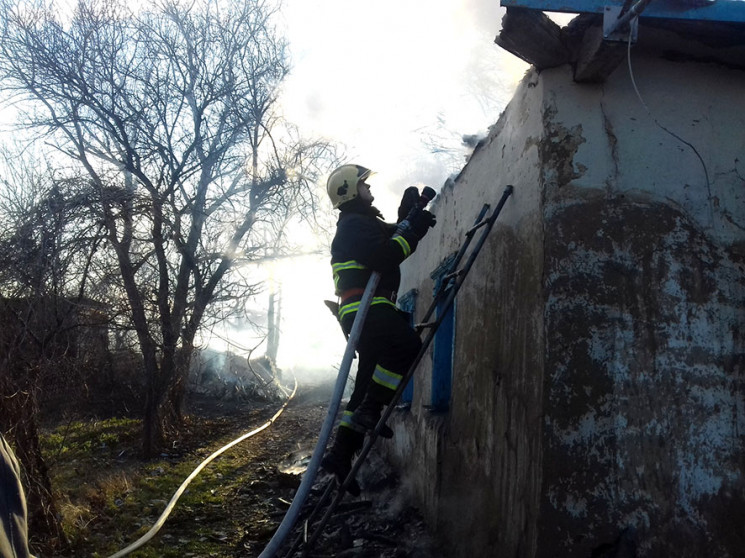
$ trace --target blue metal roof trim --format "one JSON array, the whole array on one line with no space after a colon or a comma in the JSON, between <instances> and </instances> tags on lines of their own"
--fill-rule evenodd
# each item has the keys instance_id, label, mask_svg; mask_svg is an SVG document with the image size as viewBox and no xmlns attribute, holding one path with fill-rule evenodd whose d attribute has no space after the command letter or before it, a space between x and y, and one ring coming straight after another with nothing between
<instances>
[{"instance_id":1,"label":"blue metal roof trim","mask_svg":"<svg viewBox=\"0 0 745 558\"><path fill-rule=\"evenodd\" d=\"M702 7L694 7L686 6L683 2L675 0L653 0L641 14L641 18L648 17L708 21L733 22L745 22L745 0L718 0L710 5ZM606 6L623 6L624 0L501 0L500 5L504 7L519 7L551 12L588 13L603 13Z\"/></svg>"}]
</instances>

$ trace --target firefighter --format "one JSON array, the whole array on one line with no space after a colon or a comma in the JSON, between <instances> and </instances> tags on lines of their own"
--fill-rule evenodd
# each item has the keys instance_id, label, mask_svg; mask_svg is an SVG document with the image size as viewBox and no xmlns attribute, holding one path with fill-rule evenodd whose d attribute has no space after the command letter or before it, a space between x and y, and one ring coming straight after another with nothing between
<instances>
[{"instance_id":1,"label":"firefighter","mask_svg":"<svg viewBox=\"0 0 745 558\"><path fill-rule=\"evenodd\" d=\"M350 471L354 455L363 445L365 433L375 427L380 418L383 407L390 402L403 377L421 349L421 340L411 326L407 315L397 309L395 302L400 279L399 264L414 252L418 243L435 223L435 216L423 209L413 210L421 196L414 186L406 190L398 211L399 222L406 217L410 226L406 231L397 233L397 225L384 222L380 213L372 204L374 199L367 181L373 171L359 165L347 164L332 171L327 183L327 191L334 208L340 211L336 232L331 248L331 261L336 294L339 298L338 317L345 333L350 333L362 295L373 271L380 272L381 278L360 335L357 350L359 359L355 386L336 433L334 443L322 460L322 467L343 482ZM352 495L359 495L359 484L354 482L347 489ZM386 427L379 433L385 438L394 434Z\"/></svg>"},{"instance_id":2,"label":"firefighter","mask_svg":"<svg viewBox=\"0 0 745 558\"><path fill-rule=\"evenodd\" d=\"M27 532L27 515L25 497L20 478L20 468L13 451L0 434L0 557L25 558L30 556L28 547Z\"/></svg>"}]
</instances>

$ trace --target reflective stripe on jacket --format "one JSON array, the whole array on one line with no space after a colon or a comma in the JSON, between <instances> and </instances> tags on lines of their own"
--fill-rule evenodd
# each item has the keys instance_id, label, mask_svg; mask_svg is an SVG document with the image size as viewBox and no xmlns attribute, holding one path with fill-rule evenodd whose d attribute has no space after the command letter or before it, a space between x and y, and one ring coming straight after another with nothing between
<instances>
[{"instance_id":1,"label":"reflective stripe on jacket","mask_svg":"<svg viewBox=\"0 0 745 558\"><path fill-rule=\"evenodd\" d=\"M339 216L336 232L331 248L331 262L336 293L340 295L346 291L365 288L372 272L377 270L381 275L379 290L396 293L399 285L400 277L399 264L416 250L417 239L409 234L394 234L397 226L386 223L379 218L369 213L342 210ZM359 299L354 299L345 304L343 300L339 312L340 318L356 311L359 305ZM396 306L390 299L383 297L375 297L372 304L389 304Z\"/></svg>"},{"instance_id":2,"label":"reflective stripe on jacket","mask_svg":"<svg viewBox=\"0 0 745 558\"><path fill-rule=\"evenodd\" d=\"M341 320L349 314L355 312L359 309L360 300L356 300L347 304L343 304L339 309L338 316L339 320ZM371 304L371 306L382 304L386 304L390 305L395 308L397 306L392 301L387 298L383 297L373 297Z\"/></svg>"}]
</instances>

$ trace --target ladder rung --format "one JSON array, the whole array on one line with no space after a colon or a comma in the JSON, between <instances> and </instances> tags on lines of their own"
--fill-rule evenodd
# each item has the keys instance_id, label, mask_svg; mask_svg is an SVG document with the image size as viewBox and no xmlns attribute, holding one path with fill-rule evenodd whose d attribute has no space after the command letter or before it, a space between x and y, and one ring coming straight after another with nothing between
<instances>
[{"instance_id":1,"label":"ladder rung","mask_svg":"<svg viewBox=\"0 0 745 558\"><path fill-rule=\"evenodd\" d=\"M436 325L438 321L431 321L433 322L420 323L415 325L415 328L419 329L430 328Z\"/></svg>"},{"instance_id":2,"label":"ladder rung","mask_svg":"<svg viewBox=\"0 0 745 558\"><path fill-rule=\"evenodd\" d=\"M488 224L489 220L490 219L484 219L478 223L466 232L466 236L471 236L480 228Z\"/></svg>"},{"instance_id":3,"label":"ladder rung","mask_svg":"<svg viewBox=\"0 0 745 558\"><path fill-rule=\"evenodd\" d=\"M443 283L451 279L458 277L462 272L462 270L457 270L455 271L450 273L446 275L443 279Z\"/></svg>"}]
</instances>

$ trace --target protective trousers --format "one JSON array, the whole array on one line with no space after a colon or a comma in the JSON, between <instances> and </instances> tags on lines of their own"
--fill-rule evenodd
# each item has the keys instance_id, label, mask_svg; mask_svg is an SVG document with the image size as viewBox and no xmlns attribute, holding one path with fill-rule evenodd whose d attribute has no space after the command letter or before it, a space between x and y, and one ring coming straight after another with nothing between
<instances>
[{"instance_id":1,"label":"protective trousers","mask_svg":"<svg viewBox=\"0 0 745 558\"><path fill-rule=\"evenodd\" d=\"M5 558L26 558L30 556L27 539L27 513L24 493L20 479L20 468L11 449L4 439L0 434L0 557Z\"/></svg>"},{"instance_id":2,"label":"protective trousers","mask_svg":"<svg viewBox=\"0 0 745 558\"><path fill-rule=\"evenodd\" d=\"M373 401L378 409L390 402L403 377L415 359L421 347L421 340L409 324L408 315L400 311L392 304L384 303L371 306L361 333L357 349L359 360L354 390L342 417L333 445L322 461L322 467L335 474L341 483L349 472L354 455L363 445L366 430L353 420L354 411ZM355 312L342 318L342 327L348 335L353 324ZM347 489L353 496L360 493L359 486L354 480Z\"/></svg>"},{"instance_id":3,"label":"protective trousers","mask_svg":"<svg viewBox=\"0 0 745 558\"><path fill-rule=\"evenodd\" d=\"M402 379L415 359L421 347L421 341L418 335L410 325L408 315L401 311L391 304L375 304L370 307L358 344L359 363L354 390L345 411L345 416L355 410L366 396L377 402L386 405L390 402ZM355 313L343 317L342 324L344 330L348 335L353 324Z\"/></svg>"}]
</instances>

